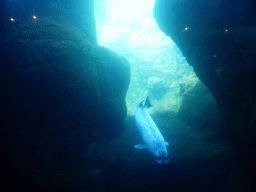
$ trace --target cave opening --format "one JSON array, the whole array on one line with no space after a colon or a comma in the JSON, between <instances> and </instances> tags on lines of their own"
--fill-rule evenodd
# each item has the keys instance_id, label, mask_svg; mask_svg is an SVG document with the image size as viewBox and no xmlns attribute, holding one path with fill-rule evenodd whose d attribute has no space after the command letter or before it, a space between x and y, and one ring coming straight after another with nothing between
<instances>
[{"instance_id":1,"label":"cave opening","mask_svg":"<svg viewBox=\"0 0 256 192\"><path fill-rule=\"evenodd\" d=\"M99 0L95 2L95 14L97 29L97 36L99 45L109 48L125 58L129 61L131 69L131 79L129 89L126 97L126 101L129 114L134 116L137 104L148 96L155 107L151 111L151 113L162 111L173 111L175 114L179 110L183 95L191 87L196 83L197 79L192 67L188 63L175 43L160 30L153 16L153 9L155 0L142 0L138 1L132 0L128 1L124 0Z\"/></svg>"}]
</instances>

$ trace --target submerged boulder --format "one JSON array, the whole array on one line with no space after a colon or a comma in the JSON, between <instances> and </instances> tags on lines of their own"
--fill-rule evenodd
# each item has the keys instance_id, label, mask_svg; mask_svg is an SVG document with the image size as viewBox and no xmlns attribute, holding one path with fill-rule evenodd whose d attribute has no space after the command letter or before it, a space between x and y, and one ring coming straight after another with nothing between
<instances>
[{"instance_id":1,"label":"submerged boulder","mask_svg":"<svg viewBox=\"0 0 256 192\"><path fill-rule=\"evenodd\" d=\"M200 80L197 80L194 86L183 94L183 95L180 108L178 113L178 117L188 124L191 128L198 130L203 130L207 128L216 131L218 131L220 123L221 118L219 112L216 101L207 88Z\"/></svg>"},{"instance_id":2,"label":"submerged boulder","mask_svg":"<svg viewBox=\"0 0 256 192\"><path fill-rule=\"evenodd\" d=\"M154 16L161 30L175 42L182 52L188 62L193 68L196 74L199 78L208 88L216 100L222 119L222 125L219 131L223 138L232 140L233 144L233 148L237 149L237 156L239 156L234 164L234 173L232 184L231 191L250 191L253 178L248 176L253 174L256 169L253 162L255 161L255 123L256 91L255 87L256 55L256 32L255 11L256 4L255 0L240 1L232 0L215 0L209 1L187 0L156 0L154 8Z\"/></svg>"},{"instance_id":3,"label":"submerged boulder","mask_svg":"<svg viewBox=\"0 0 256 192\"><path fill-rule=\"evenodd\" d=\"M125 98L130 79L130 69L128 61L106 48L91 44L83 33L67 20L48 17L35 20L29 20L20 23L16 22L5 41L1 42L1 57L4 61L1 65L1 107L4 114L1 118L3 136L8 152L12 157L14 167L21 176L26 178L35 185L44 188L48 182L52 186L60 187L58 181L46 179L50 175L58 173L54 170L61 170L58 176L63 181L79 166L91 166L86 158L81 158L88 153L87 149L95 140L117 134L127 113ZM81 174L92 180L101 180L87 170L80 170ZM66 188L76 185L75 181L66 183ZM30 178L38 178L37 182Z\"/></svg>"},{"instance_id":4,"label":"submerged boulder","mask_svg":"<svg viewBox=\"0 0 256 192\"><path fill-rule=\"evenodd\" d=\"M57 99L60 104L75 107L77 104L84 113L78 116L84 116L87 114L86 109L98 109L105 114L104 109L110 113L115 114L124 119L126 112L125 96L129 85L130 75L130 68L127 60L119 56L106 48L98 46L92 45L87 41L85 36L70 23L61 20L57 21L51 18L46 18L35 21L31 20L20 24L14 27L13 33L9 35L6 42L5 53L7 58L13 62L13 76L18 76L27 81L25 85L29 84L31 86L38 87L45 96ZM55 96L62 93L62 96L57 97ZM15 86L22 86L17 84ZM46 86L41 86L43 84Z\"/></svg>"},{"instance_id":5,"label":"submerged boulder","mask_svg":"<svg viewBox=\"0 0 256 192\"><path fill-rule=\"evenodd\" d=\"M181 1L157 0L154 9L154 16L161 30L174 41L181 50L187 61L193 68L196 74L199 78L208 88L216 100L221 114L223 118L223 127L226 127L227 134L231 135L239 139L247 135L250 122L246 122L247 117L253 120L253 112L255 97L256 94L254 73L255 69L255 32L255 20L253 19L255 14L255 1L249 0L242 4L232 0L217 1L219 0L209 1L185 0ZM247 116L243 111L241 115L240 111L248 110ZM247 106L242 103L247 103L253 101ZM236 118L238 113L241 118Z\"/></svg>"}]
</instances>

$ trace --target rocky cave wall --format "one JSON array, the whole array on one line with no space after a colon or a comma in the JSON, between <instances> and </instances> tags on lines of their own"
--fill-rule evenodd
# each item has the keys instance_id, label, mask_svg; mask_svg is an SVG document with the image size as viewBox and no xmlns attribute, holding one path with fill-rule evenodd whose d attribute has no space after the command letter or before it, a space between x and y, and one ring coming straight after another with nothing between
<instances>
[{"instance_id":1,"label":"rocky cave wall","mask_svg":"<svg viewBox=\"0 0 256 192\"><path fill-rule=\"evenodd\" d=\"M233 142L237 152L238 159L235 163L233 172L235 180L234 189L249 190L250 184L253 181L251 176L255 169L252 162L255 160L255 148L253 144L255 137L255 125L256 81L255 77L256 65L255 66L256 58L256 0L241 1L233 0L213 0L209 1L191 0L156 0L154 10L154 16L161 30L174 41L181 50L188 62L193 67L196 74L200 79L209 89L216 100L223 119L222 125L219 130L225 138L229 137Z\"/></svg>"},{"instance_id":2,"label":"rocky cave wall","mask_svg":"<svg viewBox=\"0 0 256 192\"><path fill-rule=\"evenodd\" d=\"M0 46L1 54L0 79L1 133L5 164L8 169L4 172L7 183L11 181L19 181L21 177L26 179L22 186L36 186L44 190L57 187L64 189L70 187L74 188L78 184L65 182L65 177L72 172L71 170L77 166L86 167L92 161L88 157L88 149L98 138L109 139L121 131L127 111L125 99L130 80L130 67L127 60L108 49L97 45L94 16L93 15L93 1L48 1L44 4L40 1L23 0L16 3L24 2L27 7L14 14L6 5L1 3L1 36ZM86 183L80 175L81 185L92 185L93 181L100 178L89 178L91 183ZM61 178L56 180L55 176L51 178L48 176L62 171ZM19 179L15 180L15 174L19 174ZM83 173L89 175L93 177L93 173ZM36 14L36 18L31 17ZM31 185L26 185L27 181ZM14 21L9 20L13 17Z\"/></svg>"}]
</instances>

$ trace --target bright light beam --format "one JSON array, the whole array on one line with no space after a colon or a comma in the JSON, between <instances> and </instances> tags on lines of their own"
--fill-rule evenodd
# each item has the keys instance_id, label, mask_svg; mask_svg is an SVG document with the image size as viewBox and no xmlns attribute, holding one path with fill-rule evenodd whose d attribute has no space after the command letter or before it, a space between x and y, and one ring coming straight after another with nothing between
<instances>
[{"instance_id":1,"label":"bright light beam","mask_svg":"<svg viewBox=\"0 0 256 192\"><path fill-rule=\"evenodd\" d=\"M153 9L154 1L156 0L114 0L112 1L111 10L111 14L112 20L117 21L130 22L134 20L139 20L143 19L145 14L150 14L149 10L150 11L152 7Z\"/></svg>"}]
</instances>

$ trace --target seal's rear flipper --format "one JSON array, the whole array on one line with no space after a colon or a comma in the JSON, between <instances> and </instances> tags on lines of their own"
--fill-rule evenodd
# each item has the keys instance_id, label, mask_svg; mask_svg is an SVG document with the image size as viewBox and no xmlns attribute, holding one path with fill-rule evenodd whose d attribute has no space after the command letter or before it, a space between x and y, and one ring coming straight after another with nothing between
<instances>
[{"instance_id":1,"label":"seal's rear flipper","mask_svg":"<svg viewBox=\"0 0 256 192\"><path fill-rule=\"evenodd\" d=\"M152 107L152 106L149 100L148 96L147 96L144 106L146 106L148 108Z\"/></svg>"},{"instance_id":2,"label":"seal's rear flipper","mask_svg":"<svg viewBox=\"0 0 256 192\"><path fill-rule=\"evenodd\" d=\"M143 108L143 101L145 100L142 100L137 107L142 108Z\"/></svg>"}]
</instances>

